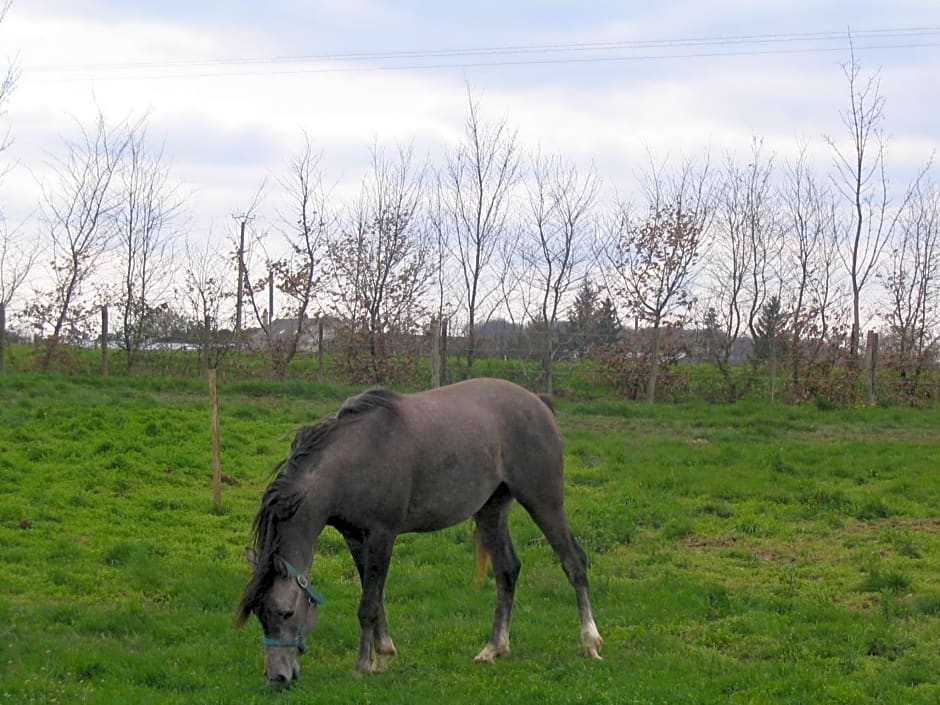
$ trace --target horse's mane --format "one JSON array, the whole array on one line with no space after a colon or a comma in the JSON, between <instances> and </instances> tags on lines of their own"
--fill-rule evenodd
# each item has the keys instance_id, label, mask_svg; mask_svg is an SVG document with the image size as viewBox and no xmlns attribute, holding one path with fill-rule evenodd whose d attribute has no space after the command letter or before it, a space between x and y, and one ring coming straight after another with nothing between
<instances>
[{"instance_id":1,"label":"horse's mane","mask_svg":"<svg viewBox=\"0 0 940 705\"><path fill-rule=\"evenodd\" d=\"M397 400L401 397L397 393L381 388L374 388L347 399L337 412L335 418L339 419L349 416L358 415L381 407L395 412Z\"/></svg>"},{"instance_id":2,"label":"horse's mane","mask_svg":"<svg viewBox=\"0 0 940 705\"><path fill-rule=\"evenodd\" d=\"M327 449L338 431L350 425L370 412L381 408L395 414L398 394L384 389L372 389L347 399L335 414L299 429L292 442L290 455L274 467L275 477L266 489L252 524L251 543L256 555L256 562L253 573L239 607L238 622L243 623L269 588L275 576L274 558L280 549L279 523L293 517L304 498L303 491L298 487L297 478L314 470L317 456Z\"/></svg>"}]
</instances>

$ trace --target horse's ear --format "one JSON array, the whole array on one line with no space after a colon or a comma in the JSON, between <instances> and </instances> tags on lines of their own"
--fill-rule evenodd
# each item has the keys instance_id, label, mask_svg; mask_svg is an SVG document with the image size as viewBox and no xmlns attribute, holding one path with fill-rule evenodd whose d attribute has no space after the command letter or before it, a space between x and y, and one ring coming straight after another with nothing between
<instances>
[{"instance_id":1,"label":"horse's ear","mask_svg":"<svg viewBox=\"0 0 940 705\"><path fill-rule=\"evenodd\" d=\"M272 559L273 566L278 574L285 577L288 576L288 571L284 563L283 559L276 555Z\"/></svg>"},{"instance_id":2,"label":"horse's ear","mask_svg":"<svg viewBox=\"0 0 940 705\"><path fill-rule=\"evenodd\" d=\"M246 559L250 568L253 570L257 569L258 560L256 552L250 547L246 547L245 551Z\"/></svg>"}]
</instances>

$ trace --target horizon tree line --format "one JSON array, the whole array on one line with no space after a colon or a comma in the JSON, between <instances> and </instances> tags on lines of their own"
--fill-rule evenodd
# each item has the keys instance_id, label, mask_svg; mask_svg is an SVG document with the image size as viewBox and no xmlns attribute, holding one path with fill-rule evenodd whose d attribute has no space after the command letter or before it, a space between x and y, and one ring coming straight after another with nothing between
<instances>
[{"instance_id":1,"label":"horizon tree line","mask_svg":"<svg viewBox=\"0 0 940 705\"><path fill-rule=\"evenodd\" d=\"M230 252L209 251L197 233L184 238L187 198L148 131L148 116L111 123L100 111L91 125L76 124L77 138L64 140L41 192L42 229L27 239L36 245L24 259L23 235L0 229L0 313L16 299L30 300L15 315L43 338L42 368L50 369L63 346L94 336L97 308L108 303L119 311L116 336L130 369L161 314L170 308L200 331L206 365L220 353L208 348L221 329L260 328L274 377L283 377L296 354L305 319L329 314L343 321L348 334L342 359L351 377L387 383L414 353L402 342L427 329L431 320L450 319L467 338L459 376L472 376L479 352L478 330L496 316L525 327L541 361L542 383L551 392L554 362L572 347L558 336L562 322L572 331L590 281L601 286L607 312L618 310L644 333L643 350L629 354L644 367L643 399L656 400L660 367L671 359L672 332L688 326L706 331L708 352L721 373L727 399L739 398L752 386L762 364L784 369L787 385L808 387L825 366L840 363L856 371L866 310L890 334L889 349L906 378L914 383L936 356L940 322L940 191L930 179L930 162L897 197L887 178L883 105L877 74L863 75L853 53L844 70L850 106L842 112L844 138L825 136L834 164L825 175L809 159L807 145L781 165L756 136L749 153L658 161L651 154L633 199L605 205L594 166L582 171L560 154L525 153L507 119L486 121L478 98L467 87L467 116L460 141L444 149L437 163L421 162L411 147L371 147L371 166L350 204L331 193L313 141L305 132L297 154L270 186L265 180L230 239ZM731 368L731 350L743 338L762 341L745 376ZM296 322L286 336L271 329L275 317ZM262 216L260 204L274 194L277 218Z\"/></svg>"}]
</instances>

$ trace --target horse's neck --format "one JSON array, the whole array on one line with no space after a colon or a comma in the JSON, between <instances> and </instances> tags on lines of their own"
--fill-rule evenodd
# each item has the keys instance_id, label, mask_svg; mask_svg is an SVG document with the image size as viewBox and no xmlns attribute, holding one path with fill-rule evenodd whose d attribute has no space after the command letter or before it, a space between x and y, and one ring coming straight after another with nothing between
<instances>
[{"instance_id":1,"label":"horse's neck","mask_svg":"<svg viewBox=\"0 0 940 705\"><path fill-rule=\"evenodd\" d=\"M280 528L280 544L279 555L292 563L304 573L308 573L313 561L314 549L318 538L326 524L326 517L314 507L305 502L291 518L282 522Z\"/></svg>"}]
</instances>

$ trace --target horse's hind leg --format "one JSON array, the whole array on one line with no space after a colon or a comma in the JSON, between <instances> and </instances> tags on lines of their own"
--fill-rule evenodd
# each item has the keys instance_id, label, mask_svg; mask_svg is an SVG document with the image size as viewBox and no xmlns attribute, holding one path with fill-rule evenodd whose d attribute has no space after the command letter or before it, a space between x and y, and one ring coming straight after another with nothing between
<instances>
[{"instance_id":1,"label":"horse's hind leg","mask_svg":"<svg viewBox=\"0 0 940 705\"><path fill-rule=\"evenodd\" d=\"M514 550L508 528L508 516L513 498L502 484L475 516L479 536L491 560L497 589L497 599L492 630L488 642L475 659L477 663L489 663L509 653L509 629L516 582L520 571L521 564Z\"/></svg>"},{"instance_id":2,"label":"horse's hind leg","mask_svg":"<svg viewBox=\"0 0 940 705\"><path fill-rule=\"evenodd\" d=\"M581 629L582 651L587 658L601 659L599 652L603 642L595 623L590 602L585 554L571 532L560 501L547 503L531 503L518 498L544 534L561 562L564 572L575 589Z\"/></svg>"}]
</instances>

